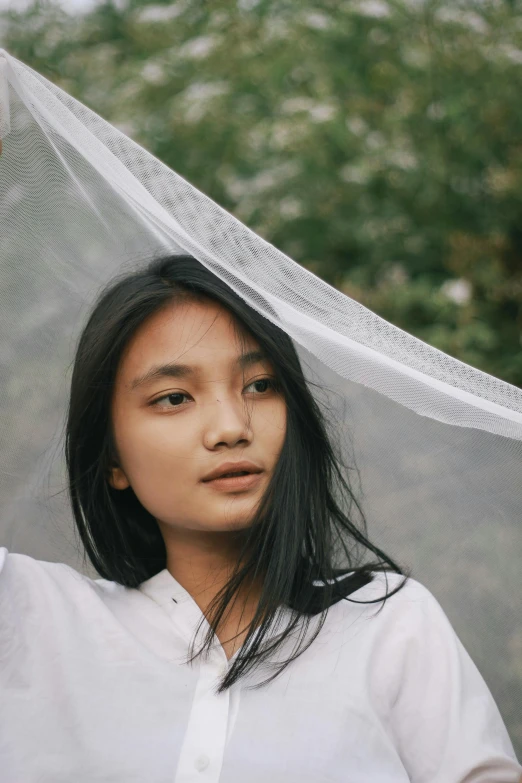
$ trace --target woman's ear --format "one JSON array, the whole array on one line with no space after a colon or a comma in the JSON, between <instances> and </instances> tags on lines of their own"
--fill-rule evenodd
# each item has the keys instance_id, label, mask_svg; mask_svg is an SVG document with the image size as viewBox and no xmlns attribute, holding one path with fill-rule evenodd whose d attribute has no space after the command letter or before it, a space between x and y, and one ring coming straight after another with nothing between
<instances>
[{"instance_id":1,"label":"woman's ear","mask_svg":"<svg viewBox=\"0 0 522 783\"><path fill-rule=\"evenodd\" d=\"M109 485L115 489L123 490L129 487L130 483L121 467L115 465L109 469L108 479Z\"/></svg>"}]
</instances>

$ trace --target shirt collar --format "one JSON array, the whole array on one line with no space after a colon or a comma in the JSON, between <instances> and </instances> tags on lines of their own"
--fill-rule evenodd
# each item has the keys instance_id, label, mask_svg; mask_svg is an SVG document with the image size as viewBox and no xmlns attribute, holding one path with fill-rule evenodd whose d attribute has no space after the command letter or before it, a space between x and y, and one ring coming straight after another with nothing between
<instances>
[{"instance_id":1,"label":"shirt collar","mask_svg":"<svg viewBox=\"0 0 522 783\"><path fill-rule=\"evenodd\" d=\"M137 589L165 610L183 637L188 642L192 641L196 629L201 622L201 627L195 649L198 649L210 627L206 618L198 605L191 595L175 578L166 567L152 577L140 584ZM211 649L215 650L220 657L226 659L225 653L217 637L215 636ZM279 613L280 619L293 613L288 608L282 607ZM266 637L270 638L282 630L272 626ZM231 659L232 660L238 655L239 649Z\"/></svg>"},{"instance_id":2,"label":"shirt collar","mask_svg":"<svg viewBox=\"0 0 522 783\"><path fill-rule=\"evenodd\" d=\"M199 649L210 627L208 621L198 605L187 590L177 581L166 568L140 584L137 589L151 599L165 611L181 637L188 645L193 639L197 629L199 628L195 649ZM226 660L226 654L216 636L211 645L214 654Z\"/></svg>"},{"instance_id":3,"label":"shirt collar","mask_svg":"<svg viewBox=\"0 0 522 783\"><path fill-rule=\"evenodd\" d=\"M196 603L190 594L175 578L167 568L166 568L142 583L138 587L139 591L150 597L157 603L162 605L166 604L170 606L174 598L177 603L181 604L189 602Z\"/></svg>"}]
</instances>

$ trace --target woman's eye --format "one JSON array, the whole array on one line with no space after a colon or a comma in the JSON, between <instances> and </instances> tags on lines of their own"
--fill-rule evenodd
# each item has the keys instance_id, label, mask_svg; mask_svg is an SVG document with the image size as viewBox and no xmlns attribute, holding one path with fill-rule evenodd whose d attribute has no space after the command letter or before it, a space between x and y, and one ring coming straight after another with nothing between
<instances>
[{"instance_id":1,"label":"woman's eye","mask_svg":"<svg viewBox=\"0 0 522 783\"><path fill-rule=\"evenodd\" d=\"M151 403L153 406L156 405L159 407L178 407L182 404L184 399L189 396L183 393L175 392L176 393L171 393L160 398L159 398ZM164 401L168 401L168 404L159 406L161 405L158 404Z\"/></svg>"},{"instance_id":2,"label":"woman's eye","mask_svg":"<svg viewBox=\"0 0 522 783\"><path fill-rule=\"evenodd\" d=\"M190 397L188 394L180 392L173 392L156 399L149 404L161 408L166 408L181 407ZM245 388L245 391L256 394L263 394L270 390L274 389L276 384L274 380L269 378L262 378L254 381Z\"/></svg>"},{"instance_id":3,"label":"woman's eye","mask_svg":"<svg viewBox=\"0 0 522 783\"><path fill-rule=\"evenodd\" d=\"M270 389L274 388L274 382L268 378L254 380L250 385L246 387L246 391L251 390L258 393L264 393Z\"/></svg>"}]
</instances>

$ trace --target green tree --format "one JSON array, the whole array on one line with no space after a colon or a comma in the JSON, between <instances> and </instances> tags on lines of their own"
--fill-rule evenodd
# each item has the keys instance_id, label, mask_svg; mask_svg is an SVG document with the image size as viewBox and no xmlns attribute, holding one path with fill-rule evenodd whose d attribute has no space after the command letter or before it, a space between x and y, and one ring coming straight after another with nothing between
<instances>
[{"instance_id":1,"label":"green tree","mask_svg":"<svg viewBox=\"0 0 522 783\"><path fill-rule=\"evenodd\" d=\"M9 50L100 113L290 256L387 319L453 356L515 384L522 384L522 143L522 37L521 2L417 0L323 0L320 7L309 0L297 4L284 0L253 0L167 3L122 0L105 2L84 16L70 16L49 2L37 2L25 12L3 14L3 40Z\"/></svg>"}]
</instances>

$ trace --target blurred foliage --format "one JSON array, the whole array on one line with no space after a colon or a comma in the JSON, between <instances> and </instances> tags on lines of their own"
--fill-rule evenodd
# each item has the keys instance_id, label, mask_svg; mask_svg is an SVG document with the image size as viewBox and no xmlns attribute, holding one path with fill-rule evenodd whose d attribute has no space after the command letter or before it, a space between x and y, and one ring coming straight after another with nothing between
<instances>
[{"instance_id":1,"label":"blurred foliage","mask_svg":"<svg viewBox=\"0 0 522 783\"><path fill-rule=\"evenodd\" d=\"M70 16L53 3L40 1L24 11L1 14L0 37L5 48L106 118L288 255L391 322L449 354L518 386L522 383L522 0L331 0L291 2L287 0L179 0L175 2L108 0L83 15Z\"/></svg>"}]
</instances>

